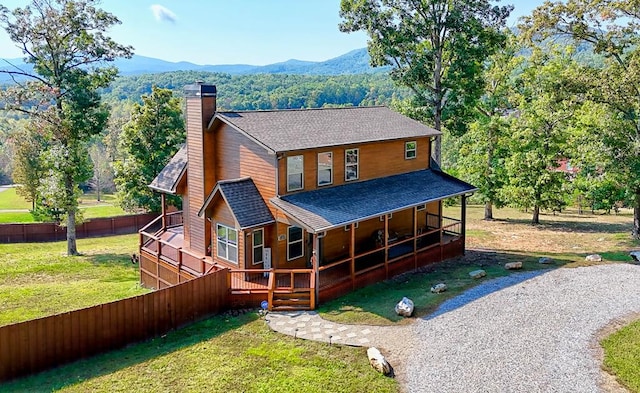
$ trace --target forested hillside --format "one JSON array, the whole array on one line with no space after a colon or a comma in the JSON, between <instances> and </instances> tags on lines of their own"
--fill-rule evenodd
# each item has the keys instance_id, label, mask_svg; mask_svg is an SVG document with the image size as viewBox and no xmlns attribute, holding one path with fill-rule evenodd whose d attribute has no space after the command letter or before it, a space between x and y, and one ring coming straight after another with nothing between
<instances>
[{"instance_id":1,"label":"forested hillside","mask_svg":"<svg viewBox=\"0 0 640 393\"><path fill-rule=\"evenodd\" d=\"M158 74L150 74L120 77L115 81L103 93L106 100L111 102L125 100L138 101L143 94L150 94L152 86L171 89L180 97L184 86L199 81L216 85L218 89L218 107L223 110L255 110L321 107L326 106L353 106L389 104L393 98L402 99L409 95L408 89L396 87L387 74L338 75L334 76L269 74L241 75L192 71L177 71Z\"/></svg>"}]
</instances>

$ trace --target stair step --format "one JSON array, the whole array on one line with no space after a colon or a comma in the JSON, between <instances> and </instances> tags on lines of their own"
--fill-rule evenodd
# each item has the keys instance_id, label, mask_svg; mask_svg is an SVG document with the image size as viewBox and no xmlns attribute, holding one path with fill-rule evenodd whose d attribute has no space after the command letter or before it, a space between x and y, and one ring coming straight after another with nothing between
<instances>
[{"instance_id":1,"label":"stair step","mask_svg":"<svg viewBox=\"0 0 640 393\"><path fill-rule=\"evenodd\" d=\"M310 310L310 307L308 306L274 306L273 309L273 311L295 311Z\"/></svg>"},{"instance_id":2,"label":"stair step","mask_svg":"<svg viewBox=\"0 0 640 393\"><path fill-rule=\"evenodd\" d=\"M309 305L311 300L307 299L274 299L273 302L274 305L285 305L304 304Z\"/></svg>"}]
</instances>

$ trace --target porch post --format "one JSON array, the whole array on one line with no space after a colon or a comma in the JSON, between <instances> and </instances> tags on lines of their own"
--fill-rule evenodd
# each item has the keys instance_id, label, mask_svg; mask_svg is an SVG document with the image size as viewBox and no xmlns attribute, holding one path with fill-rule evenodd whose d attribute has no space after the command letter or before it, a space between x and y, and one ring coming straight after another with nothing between
<instances>
[{"instance_id":1,"label":"porch post","mask_svg":"<svg viewBox=\"0 0 640 393\"><path fill-rule=\"evenodd\" d=\"M162 230L166 230L167 225L166 218L166 194L162 193L161 194L161 206L162 226Z\"/></svg>"},{"instance_id":2,"label":"porch post","mask_svg":"<svg viewBox=\"0 0 640 393\"><path fill-rule=\"evenodd\" d=\"M461 232L462 248L462 252L464 256L466 252L466 201L467 197L463 194L461 197Z\"/></svg>"},{"instance_id":3,"label":"porch post","mask_svg":"<svg viewBox=\"0 0 640 393\"><path fill-rule=\"evenodd\" d=\"M315 293L315 302L311 303L318 303L320 299L319 298L319 289L320 285L319 274L320 273L319 268L320 261L319 258L319 242L317 233L313 233L312 252L313 258L312 269L315 270L311 273L315 275L315 288L313 289ZM313 308L315 308L315 304L309 305Z\"/></svg>"},{"instance_id":4,"label":"porch post","mask_svg":"<svg viewBox=\"0 0 640 393\"><path fill-rule=\"evenodd\" d=\"M355 223L353 223L349 225L351 225L350 238L350 248L349 252L350 258L350 273L352 284L352 288L355 289L355 232L356 228L355 227Z\"/></svg>"},{"instance_id":5,"label":"porch post","mask_svg":"<svg viewBox=\"0 0 640 393\"><path fill-rule=\"evenodd\" d=\"M388 263L389 245L388 241L389 237L389 225L388 214L384 214L384 245L385 249L384 256L385 274L385 278L388 279Z\"/></svg>"},{"instance_id":6,"label":"porch post","mask_svg":"<svg viewBox=\"0 0 640 393\"><path fill-rule=\"evenodd\" d=\"M418 214L417 206L414 206L413 211L413 247L414 265L414 269L417 269L417 260L418 256L417 256L418 226L417 224ZM426 205L425 208L426 210Z\"/></svg>"}]
</instances>

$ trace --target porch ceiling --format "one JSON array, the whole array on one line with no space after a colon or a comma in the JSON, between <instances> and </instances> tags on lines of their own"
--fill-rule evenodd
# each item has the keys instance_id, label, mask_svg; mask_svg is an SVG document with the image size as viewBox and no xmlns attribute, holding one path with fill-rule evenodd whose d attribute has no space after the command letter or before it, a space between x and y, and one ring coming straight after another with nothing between
<instances>
[{"instance_id":1,"label":"porch ceiling","mask_svg":"<svg viewBox=\"0 0 640 393\"><path fill-rule=\"evenodd\" d=\"M422 204L476 191L476 187L442 172L429 169L365 181L345 184L339 186L298 193L281 197L272 198L270 202L288 216L298 222L311 232L320 232L341 226Z\"/></svg>"}]
</instances>

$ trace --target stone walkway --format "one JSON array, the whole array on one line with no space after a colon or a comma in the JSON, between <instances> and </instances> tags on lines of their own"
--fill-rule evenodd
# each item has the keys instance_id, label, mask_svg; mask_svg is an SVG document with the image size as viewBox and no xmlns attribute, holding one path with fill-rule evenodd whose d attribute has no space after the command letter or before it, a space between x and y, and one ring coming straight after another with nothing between
<instances>
[{"instance_id":1,"label":"stone walkway","mask_svg":"<svg viewBox=\"0 0 640 393\"><path fill-rule=\"evenodd\" d=\"M311 340L335 344L369 347L386 343L384 336L392 333L397 336L399 330L405 330L408 326L385 326L350 325L335 323L322 319L316 312L310 311L299 311L295 312L272 312L268 313L265 319L268 323L270 328L277 332L303 339Z\"/></svg>"}]
</instances>

